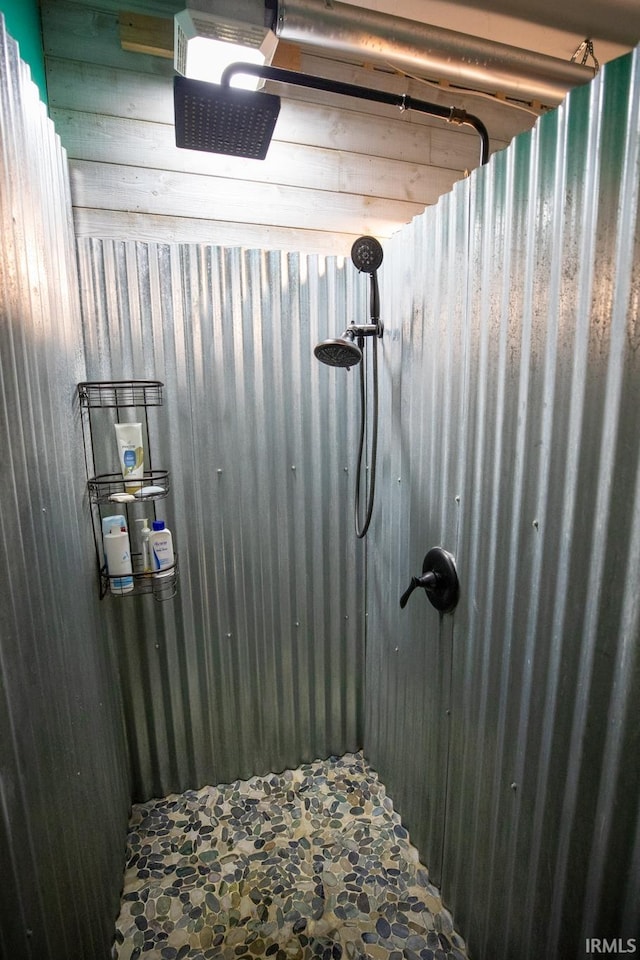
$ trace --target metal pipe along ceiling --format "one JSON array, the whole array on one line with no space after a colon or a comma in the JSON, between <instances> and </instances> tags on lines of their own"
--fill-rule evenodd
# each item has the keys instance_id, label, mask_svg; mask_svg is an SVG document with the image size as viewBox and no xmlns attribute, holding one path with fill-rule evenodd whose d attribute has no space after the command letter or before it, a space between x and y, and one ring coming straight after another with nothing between
<instances>
[{"instance_id":1,"label":"metal pipe along ceiling","mask_svg":"<svg viewBox=\"0 0 640 960\"><path fill-rule=\"evenodd\" d=\"M500 93L516 99L539 102L549 106L557 105L573 87L586 83L594 77L594 71L590 67L453 31L330 0L280 0L275 32L283 39L302 44L318 45L340 52L390 64L409 73L445 80L458 86L491 93Z\"/></svg>"}]
</instances>

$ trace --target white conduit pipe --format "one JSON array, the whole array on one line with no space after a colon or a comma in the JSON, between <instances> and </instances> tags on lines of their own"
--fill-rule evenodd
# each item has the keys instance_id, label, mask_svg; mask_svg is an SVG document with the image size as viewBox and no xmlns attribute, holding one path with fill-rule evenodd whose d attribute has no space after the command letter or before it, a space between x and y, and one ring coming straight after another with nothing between
<instances>
[{"instance_id":1,"label":"white conduit pipe","mask_svg":"<svg viewBox=\"0 0 640 960\"><path fill-rule=\"evenodd\" d=\"M331 0L279 0L275 32L281 39L302 44L315 45L373 61L382 61L408 73L449 82L458 86L526 101L536 101L545 106L555 106L563 100L569 90L592 79L595 71L587 66L410 20L360 8Z\"/></svg>"}]
</instances>

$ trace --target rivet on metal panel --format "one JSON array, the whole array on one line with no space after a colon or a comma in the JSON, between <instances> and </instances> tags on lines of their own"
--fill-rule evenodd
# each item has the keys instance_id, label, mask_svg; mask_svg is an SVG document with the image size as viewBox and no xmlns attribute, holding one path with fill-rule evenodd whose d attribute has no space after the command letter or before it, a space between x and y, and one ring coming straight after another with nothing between
<instances>
[{"instance_id":1,"label":"rivet on metal panel","mask_svg":"<svg viewBox=\"0 0 640 960\"><path fill-rule=\"evenodd\" d=\"M510 789L513 791L516 791L517 789L517 784L516 782L512 782L510 785Z\"/></svg>"},{"instance_id":2,"label":"rivet on metal panel","mask_svg":"<svg viewBox=\"0 0 640 960\"><path fill-rule=\"evenodd\" d=\"M537 531L539 527L539 522L536 518L534 521L533 519L532 525Z\"/></svg>"}]
</instances>

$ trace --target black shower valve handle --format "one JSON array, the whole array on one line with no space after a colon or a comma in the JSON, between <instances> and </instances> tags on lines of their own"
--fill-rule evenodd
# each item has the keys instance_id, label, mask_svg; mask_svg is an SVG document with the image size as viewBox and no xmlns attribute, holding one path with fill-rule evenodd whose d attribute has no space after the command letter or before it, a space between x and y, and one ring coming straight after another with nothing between
<instances>
[{"instance_id":1,"label":"black shower valve handle","mask_svg":"<svg viewBox=\"0 0 640 960\"><path fill-rule=\"evenodd\" d=\"M400 607L404 609L411 595L416 588L421 587L427 591L434 590L437 580L437 575L432 572L428 572L419 577L413 576L409 586L400 599Z\"/></svg>"},{"instance_id":2,"label":"black shower valve handle","mask_svg":"<svg viewBox=\"0 0 640 960\"><path fill-rule=\"evenodd\" d=\"M400 599L400 607L404 608L414 590L420 586L424 589L432 605L442 613L451 612L457 604L459 597L459 584L454 557L441 547L435 547L428 551L424 558L421 575L412 577L409 586Z\"/></svg>"}]
</instances>

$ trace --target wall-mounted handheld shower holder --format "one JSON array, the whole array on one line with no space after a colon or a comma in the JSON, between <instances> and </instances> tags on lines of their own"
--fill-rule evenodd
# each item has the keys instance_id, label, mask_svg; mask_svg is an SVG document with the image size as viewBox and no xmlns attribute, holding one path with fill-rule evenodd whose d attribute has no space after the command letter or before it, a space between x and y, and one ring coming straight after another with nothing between
<instances>
[{"instance_id":1,"label":"wall-mounted handheld shower holder","mask_svg":"<svg viewBox=\"0 0 640 960\"><path fill-rule=\"evenodd\" d=\"M371 520L375 488L377 447L378 399L378 377L377 340L383 337L383 327L380 317L380 301L377 277L377 271L383 260L382 246L375 237L364 236L357 239L352 246L351 259L358 271L370 275L370 301L369 322L365 324L351 323L340 337L321 341L314 348L315 357L327 365L349 369L355 365L360 365L360 387L361 411L355 499L355 529L357 538L363 538L366 534ZM366 337L372 337L373 406L374 410L371 437L371 463L366 513L364 521L360 523L360 504L362 469L365 443L366 399L364 365L364 350Z\"/></svg>"},{"instance_id":2,"label":"wall-mounted handheld shower holder","mask_svg":"<svg viewBox=\"0 0 640 960\"><path fill-rule=\"evenodd\" d=\"M349 335L353 334L354 337L359 340L371 336L376 336L381 339L383 335L383 326L379 318L378 318L376 323L362 324L351 324L348 329Z\"/></svg>"},{"instance_id":3,"label":"wall-mounted handheld shower holder","mask_svg":"<svg viewBox=\"0 0 640 960\"><path fill-rule=\"evenodd\" d=\"M459 595L459 583L455 563L453 556L441 547L435 547L428 551L424 558L421 577L412 577L409 586L400 599L400 607L404 608L414 590L419 587L425 590L428 598L433 606L442 613L451 612L458 603Z\"/></svg>"},{"instance_id":4,"label":"wall-mounted handheld shower holder","mask_svg":"<svg viewBox=\"0 0 640 960\"><path fill-rule=\"evenodd\" d=\"M351 254L352 261L358 270L370 275L370 324L360 326L356 332L361 350L364 343L363 337L374 335L379 338L383 338L383 326L380 316L380 302L377 272L382 263L383 257L383 251L379 242L374 237L364 236L357 239L352 245Z\"/></svg>"}]
</instances>

